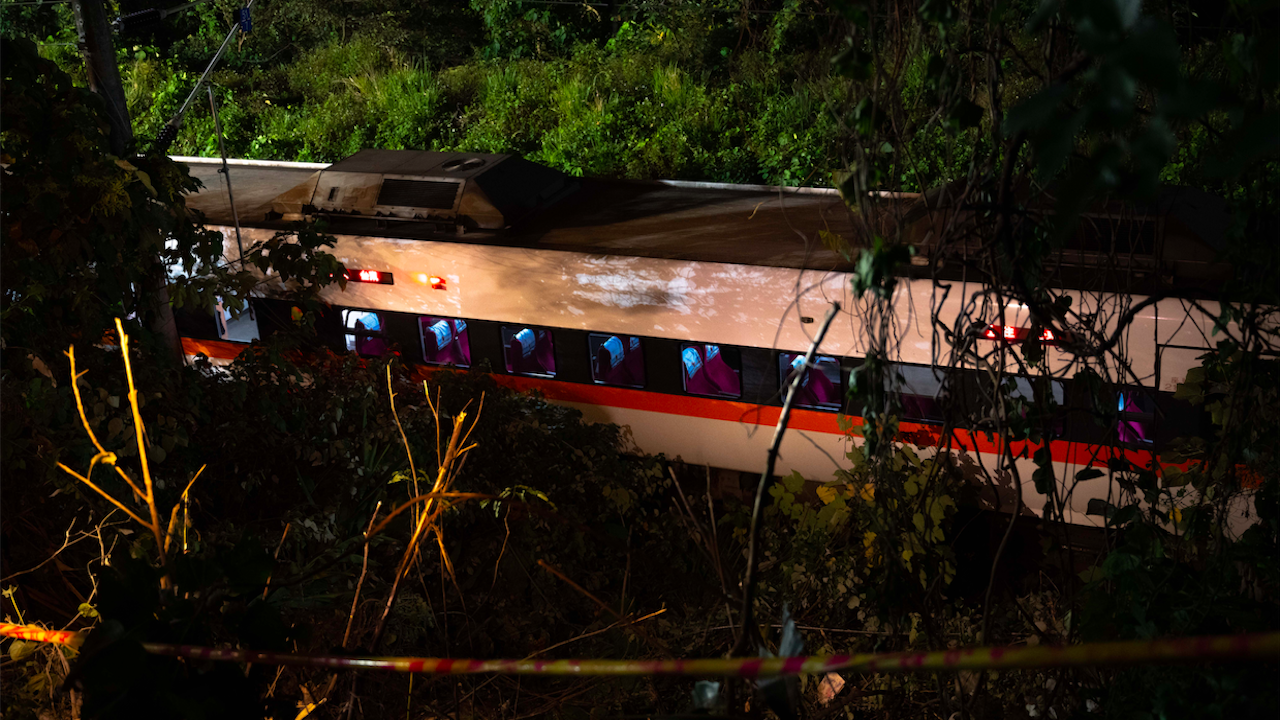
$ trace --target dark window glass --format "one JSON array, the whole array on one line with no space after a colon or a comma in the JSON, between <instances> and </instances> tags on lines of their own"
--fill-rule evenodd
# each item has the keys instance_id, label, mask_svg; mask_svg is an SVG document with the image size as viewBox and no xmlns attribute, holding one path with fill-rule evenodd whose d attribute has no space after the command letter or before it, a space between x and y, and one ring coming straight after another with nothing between
<instances>
[{"instance_id":1,"label":"dark window glass","mask_svg":"<svg viewBox=\"0 0 1280 720\"><path fill-rule=\"evenodd\" d=\"M1118 395L1118 404L1119 418L1117 426L1117 435L1120 442L1143 445L1151 444L1154 440L1154 403L1148 395L1135 391L1120 391Z\"/></svg>"},{"instance_id":2,"label":"dark window glass","mask_svg":"<svg viewBox=\"0 0 1280 720\"><path fill-rule=\"evenodd\" d=\"M784 399L792 375L796 372L805 372L793 403L801 407L838 410L840 406L841 398L840 365L835 358L827 356L816 356L813 369L804 369L804 354L782 353L779 357L779 379Z\"/></svg>"},{"instance_id":3,"label":"dark window glass","mask_svg":"<svg viewBox=\"0 0 1280 720\"><path fill-rule=\"evenodd\" d=\"M1015 385L1010 394L1011 397L1021 399L1034 404L1036 396L1032 378L1020 376L1013 376ZM1064 384L1058 380L1051 380L1050 384L1053 400L1060 408L1064 401Z\"/></svg>"},{"instance_id":4,"label":"dark window glass","mask_svg":"<svg viewBox=\"0 0 1280 720\"><path fill-rule=\"evenodd\" d=\"M939 422L944 421L943 401L943 388L946 376L941 369L920 366L898 365L895 369L902 377L902 382L899 390L904 420Z\"/></svg>"},{"instance_id":5,"label":"dark window glass","mask_svg":"<svg viewBox=\"0 0 1280 720\"><path fill-rule=\"evenodd\" d=\"M640 337L633 336L590 333L587 338L591 357L592 376L595 383L633 387L644 387L645 381L643 355Z\"/></svg>"},{"instance_id":6,"label":"dark window glass","mask_svg":"<svg viewBox=\"0 0 1280 720\"><path fill-rule=\"evenodd\" d=\"M737 351L730 348L723 349L717 345L691 344L682 344L683 385L687 393L700 395L737 398L741 396L741 362Z\"/></svg>"},{"instance_id":7,"label":"dark window glass","mask_svg":"<svg viewBox=\"0 0 1280 720\"><path fill-rule=\"evenodd\" d=\"M1065 387L1061 380L1049 380L1050 393L1055 407L1051 412L1050 407L1037 404L1036 387L1040 380L1022 376L1006 377L1006 383L1012 380L1013 386L1009 393L1010 397L1027 403L1022 412L1022 418L1030 418L1039 425L1046 424L1057 433L1062 433L1062 413L1065 396Z\"/></svg>"},{"instance_id":8,"label":"dark window glass","mask_svg":"<svg viewBox=\"0 0 1280 720\"><path fill-rule=\"evenodd\" d=\"M385 353L388 347L383 319L379 313L360 310L343 310L343 322L346 332L345 337L347 350L356 352L361 355L370 356L379 356Z\"/></svg>"},{"instance_id":9,"label":"dark window glass","mask_svg":"<svg viewBox=\"0 0 1280 720\"><path fill-rule=\"evenodd\" d=\"M556 373L553 341L551 332L545 329L523 326L504 326L501 329L507 373L554 377Z\"/></svg>"},{"instance_id":10,"label":"dark window glass","mask_svg":"<svg viewBox=\"0 0 1280 720\"><path fill-rule=\"evenodd\" d=\"M459 367L469 367L471 362L467 324L465 320L428 316L419 318L420 330L423 346L424 361L429 364L438 365L451 365Z\"/></svg>"}]
</instances>

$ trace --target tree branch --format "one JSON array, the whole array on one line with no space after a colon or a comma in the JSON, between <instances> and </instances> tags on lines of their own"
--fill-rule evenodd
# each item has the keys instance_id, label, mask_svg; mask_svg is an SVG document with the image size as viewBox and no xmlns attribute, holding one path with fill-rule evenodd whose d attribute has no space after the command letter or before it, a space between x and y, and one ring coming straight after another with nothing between
<instances>
[{"instance_id":1,"label":"tree branch","mask_svg":"<svg viewBox=\"0 0 1280 720\"><path fill-rule=\"evenodd\" d=\"M743 592L738 635L731 655L739 655L747 651L754 625L753 618L753 599L758 567L757 551L759 540L759 530L764 495L771 484L781 442L786 430L796 392L805 373L795 373L791 378L782 410L768 455L766 468L759 481L754 503L749 532L747 567L743 583ZM831 324L840 309L839 303L832 303L816 336L806 354L804 364L806 371L813 366L813 359Z\"/></svg>"}]
</instances>

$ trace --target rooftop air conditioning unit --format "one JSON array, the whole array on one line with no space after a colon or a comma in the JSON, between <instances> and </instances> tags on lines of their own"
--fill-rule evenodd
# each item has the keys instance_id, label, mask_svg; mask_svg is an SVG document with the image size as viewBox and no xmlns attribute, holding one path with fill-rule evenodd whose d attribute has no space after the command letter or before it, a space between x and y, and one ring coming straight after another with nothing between
<instances>
[{"instance_id":1,"label":"rooftop air conditioning unit","mask_svg":"<svg viewBox=\"0 0 1280 720\"><path fill-rule=\"evenodd\" d=\"M345 220L376 220L379 224L406 223L436 231L449 230L460 233L478 230L493 231L507 229L576 190L577 182L560 172L512 155L393 150L363 150L316 173L302 184L277 197L272 204L273 214L288 220L321 217L340 223Z\"/></svg>"}]
</instances>

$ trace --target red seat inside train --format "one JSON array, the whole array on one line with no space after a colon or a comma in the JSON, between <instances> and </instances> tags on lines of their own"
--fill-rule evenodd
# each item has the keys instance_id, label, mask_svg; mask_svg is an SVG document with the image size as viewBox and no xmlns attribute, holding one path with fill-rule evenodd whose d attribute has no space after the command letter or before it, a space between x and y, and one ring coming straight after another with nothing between
<instances>
[{"instance_id":1,"label":"red seat inside train","mask_svg":"<svg viewBox=\"0 0 1280 720\"><path fill-rule=\"evenodd\" d=\"M555 374L554 350L550 331L523 328L514 334L507 347L507 370L514 373Z\"/></svg>"},{"instance_id":2,"label":"red seat inside train","mask_svg":"<svg viewBox=\"0 0 1280 720\"><path fill-rule=\"evenodd\" d=\"M470 349L466 321L443 318L427 317L420 320L424 349L424 358L427 363L438 365L455 365L461 367L470 366Z\"/></svg>"},{"instance_id":3,"label":"red seat inside train","mask_svg":"<svg viewBox=\"0 0 1280 720\"><path fill-rule=\"evenodd\" d=\"M798 394L797 402L808 405L839 405L840 399L836 387L825 374L820 367L807 371Z\"/></svg>"},{"instance_id":4,"label":"red seat inside train","mask_svg":"<svg viewBox=\"0 0 1280 720\"><path fill-rule=\"evenodd\" d=\"M719 347L715 345L687 345L682 351L685 386L686 391L695 394L737 397L741 395L741 388L739 374L725 362Z\"/></svg>"},{"instance_id":5,"label":"red seat inside train","mask_svg":"<svg viewBox=\"0 0 1280 720\"><path fill-rule=\"evenodd\" d=\"M354 325L355 349L359 355L380 356L386 352L388 346L384 338L363 334L371 331L362 320L357 320ZM372 330L376 331L380 328L376 325Z\"/></svg>"},{"instance_id":6,"label":"red seat inside train","mask_svg":"<svg viewBox=\"0 0 1280 720\"><path fill-rule=\"evenodd\" d=\"M598 382L617 385L640 386L644 385L644 368L639 338L635 337L611 335L601 343L595 354L593 366L593 378Z\"/></svg>"}]
</instances>

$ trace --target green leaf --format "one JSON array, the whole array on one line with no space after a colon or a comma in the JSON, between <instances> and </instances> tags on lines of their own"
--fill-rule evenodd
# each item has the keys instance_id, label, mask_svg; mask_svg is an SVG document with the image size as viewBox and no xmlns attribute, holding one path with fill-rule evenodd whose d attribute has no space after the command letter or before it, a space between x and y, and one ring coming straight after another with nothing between
<instances>
[{"instance_id":1,"label":"green leaf","mask_svg":"<svg viewBox=\"0 0 1280 720\"><path fill-rule=\"evenodd\" d=\"M40 643L30 641L18 640L14 640L11 644L8 651L9 656L12 661L21 661L34 654Z\"/></svg>"},{"instance_id":2,"label":"green leaf","mask_svg":"<svg viewBox=\"0 0 1280 720\"><path fill-rule=\"evenodd\" d=\"M137 176L153 197L157 196L158 194L149 176L146 172L139 170L136 173Z\"/></svg>"},{"instance_id":3,"label":"green leaf","mask_svg":"<svg viewBox=\"0 0 1280 720\"><path fill-rule=\"evenodd\" d=\"M839 234L825 230L819 230L819 237L824 246L829 250L837 253L847 260L851 260L851 246L847 240Z\"/></svg>"},{"instance_id":4,"label":"green leaf","mask_svg":"<svg viewBox=\"0 0 1280 720\"><path fill-rule=\"evenodd\" d=\"M1135 520L1138 515L1139 509L1138 505L1135 503L1110 513L1108 519L1112 525L1117 526L1129 524Z\"/></svg>"},{"instance_id":5,"label":"green leaf","mask_svg":"<svg viewBox=\"0 0 1280 720\"><path fill-rule=\"evenodd\" d=\"M1185 486L1191 482L1193 474L1184 472L1180 469L1174 466L1168 466L1163 469L1163 486L1167 488Z\"/></svg>"},{"instance_id":6,"label":"green leaf","mask_svg":"<svg viewBox=\"0 0 1280 720\"><path fill-rule=\"evenodd\" d=\"M1096 566L1091 566L1077 574L1084 583L1089 584L1105 580L1107 576L1105 572L1100 568Z\"/></svg>"}]
</instances>

